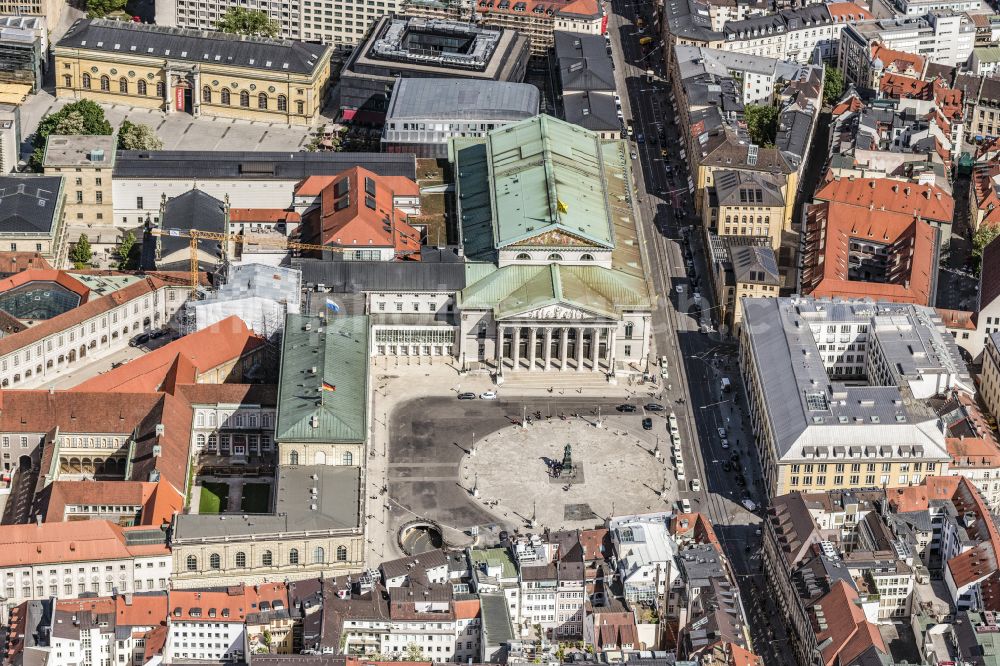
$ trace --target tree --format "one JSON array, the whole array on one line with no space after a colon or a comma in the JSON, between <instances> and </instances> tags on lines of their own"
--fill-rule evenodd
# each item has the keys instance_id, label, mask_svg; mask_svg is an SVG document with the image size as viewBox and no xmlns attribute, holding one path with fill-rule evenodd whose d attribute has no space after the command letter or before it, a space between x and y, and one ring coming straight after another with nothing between
<instances>
[{"instance_id":1,"label":"tree","mask_svg":"<svg viewBox=\"0 0 1000 666\"><path fill-rule=\"evenodd\" d=\"M116 248L115 253L119 259L119 270L126 270L135 268L137 262L135 261L136 257L133 256L136 245L136 239L133 231L127 231Z\"/></svg>"},{"instance_id":2,"label":"tree","mask_svg":"<svg viewBox=\"0 0 1000 666\"><path fill-rule=\"evenodd\" d=\"M112 127L105 117L103 109L93 101L87 100L81 100L68 104L61 109L43 118L39 124L32 141L34 149L31 160L32 167L37 171L41 170L45 146L48 138L51 134L62 135L74 134L79 135L108 135L112 133Z\"/></svg>"},{"instance_id":3,"label":"tree","mask_svg":"<svg viewBox=\"0 0 1000 666\"><path fill-rule=\"evenodd\" d=\"M100 18L115 12L124 10L128 0L86 0L87 18Z\"/></svg>"},{"instance_id":4,"label":"tree","mask_svg":"<svg viewBox=\"0 0 1000 666\"><path fill-rule=\"evenodd\" d=\"M840 69L826 65L824 77L824 102L829 105L836 103L842 96L845 88L843 74Z\"/></svg>"},{"instance_id":5,"label":"tree","mask_svg":"<svg viewBox=\"0 0 1000 666\"><path fill-rule=\"evenodd\" d=\"M69 257L75 268L79 269L87 267L90 263L92 258L92 251L88 236L85 234L81 234L78 241L73 246L69 254Z\"/></svg>"},{"instance_id":6,"label":"tree","mask_svg":"<svg viewBox=\"0 0 1000 666\"><path fill-rule=\"evenodd\" d=\"M744 117L747 124L751 140L761 146L773 146L776 137L778 117L779 113L777 107L766 105L746 105L744 111Z\"/></svg>"},{"instance_id":7,"label":"tree","mask_svg":"<svg viewBox=\"0 0 1000 666\"><path fill-rule=\"evenodd\" d=\"M121 150L162 150L163 146L163 142L159 139L155 132L150 126L143 124L133 123L125 119L120 126L118 132L117 148Z\"/></svg>"},{"instance_id":8,"label":"tree","mask_svg":"<svg viewBox=\"0 0 1000 666\"><path fill-rule=\"evenodd\" d=\"M413 643L409 643L405 649L405 653L402 659L404 661L424 661L423 651L420 645Z\"/></svg>"},{"instance_id":9,"label":"tree","mask_svg":"<svg viewBox=\"0 0 1000 666\"><path fill-rule=\"evenodd\" d=\"M270 18L267 13L259 10L250 10L239 7L230 7L216 24L216 29L222 32L252 36L275 37L279 34L280 28L278 22Z\"/></svg>"},{"instance_id":10,"label":"tree","mask_svg":"<svg viewBox=\"0 0 1000 666\"><path fill-rule=\"evenodd\" d=\"M973 235L972 244L972 256L976 264L976 268L977 274L981 269L983 254L987 246L991 244L1000 234L1000 226L994 226L983 224L979 228Z\"/></svg>"}]
</instances>

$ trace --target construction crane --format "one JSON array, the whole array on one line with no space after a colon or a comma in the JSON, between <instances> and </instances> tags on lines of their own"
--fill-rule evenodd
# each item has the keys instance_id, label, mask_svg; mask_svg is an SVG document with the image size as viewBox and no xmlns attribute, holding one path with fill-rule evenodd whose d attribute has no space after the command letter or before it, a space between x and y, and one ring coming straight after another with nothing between
<instances>
[{"instance_id":1,"label":"construction crane","mask_svg":"<svg viewBox=\"0 0 1000 666\"><path fill-rule=\"evenodd\" d=\"M241 234L211 232L193 229L189 230L169 229L154 228L149 231L154 236L165 236L189 239L190 253L190 287L193 293L197 291L198 283L198 241L203 240L212 240L219 241L222 245L223 257L228 253L228 243L234 243L248 245L255 245L293 250L309 250L342 252L343 248L339 246L331 246L298 242L285 239L274 239L263 236L248 236Z\"/></svg>"}]
</instances>

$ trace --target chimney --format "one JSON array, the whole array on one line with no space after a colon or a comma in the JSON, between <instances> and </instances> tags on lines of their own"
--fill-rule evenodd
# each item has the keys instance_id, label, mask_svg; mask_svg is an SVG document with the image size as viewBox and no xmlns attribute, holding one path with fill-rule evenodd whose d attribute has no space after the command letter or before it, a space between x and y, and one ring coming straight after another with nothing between
<instances>
[{"instance_id":1,"label":"chimney","mask_svg":"<svg viewBox=\"0 0 1000 666\"><path fill-rule=\"evenodd\" d=\"M37 513L35 517L36 519L36 524L39 526L43 525L42 524L42 515L38 514Z\"/></svg>"},{"instance_id":2,"label":"chimney","mask_svg":"<svg viewBox=\"0 0 1000 666\"><path fill-rule=\"evenodd\" d=\"M157 424L155 427L155 436L160 437L164 436L165 430L164 424L160 423L162 424Z\"/></svg>"},{"instance_id":3,"label":"chimney","mask_svg":"<svg viewBox=\"0 0 1000 666\"><path fill-rule=\"evenodd\" d=\"M133 597L132 593L125 593L124 596L124 602L126 606L131 606L133 602Z\"/></svg>"}]
</instances>

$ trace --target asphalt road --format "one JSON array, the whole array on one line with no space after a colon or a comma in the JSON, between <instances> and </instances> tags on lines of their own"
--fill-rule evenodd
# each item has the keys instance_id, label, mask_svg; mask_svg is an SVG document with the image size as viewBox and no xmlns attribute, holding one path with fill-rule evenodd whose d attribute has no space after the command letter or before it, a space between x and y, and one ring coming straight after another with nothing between
<instances>
[{"instance_id":1,"label":"asphalt road","mask_svg":"<svg viewBox=\"0 0 1000 666\"><path fill-rule=\"evenodd\" d=\"M777 610L771 601L761 569L760 518L742 507L740 499L749 495L759 507L764 501L759 485L760 471L753 447L737 368L735 341L723 339L719 334L702 332L700 325L714 322L714 311L701 241L700 221L695 217L688 188L688 171L678 152L682 145L674 122L669 83L663 78L662 50L657 37L650 51L643 54L635 21L643 6L626 0L612 0L609 21L616 75L625 118L633 120L636 134L644 135L644 143L630 142L639 159L635 167L641 233L647 268L658 298L653 320L655 354L668 356L671 376L666 401L678 413L683 439L683 452L688 479L701 478L702 491L681 494L692 500L693 508L709 517L731 563L741 589L754 650L770 664L795 662L779 620ZM735 451L741 453L734 470L725 470L724 463ZM730 377L735 392L722 394L720 378ZM730 448L724 450L718 430L725 427ZM701 291L700 303L692 302L692 289ZM654 82L646 81L646 69L654 69ZM745 477L746 489L737 481L740 473ZM690 255L693 271L684 265ZM670 164L673 178L665 169Z\"/></svg>"}]
</instances>

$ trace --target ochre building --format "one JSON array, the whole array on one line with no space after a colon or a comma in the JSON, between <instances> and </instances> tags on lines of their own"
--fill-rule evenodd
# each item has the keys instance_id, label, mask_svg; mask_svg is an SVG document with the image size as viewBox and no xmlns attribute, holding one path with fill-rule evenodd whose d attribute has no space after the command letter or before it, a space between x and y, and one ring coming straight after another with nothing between
<instances>
[{"instance_id":1,"label":"ochre building","mask_svg":"<svg viewBox=\"0 0 1000 666\"><path fill-rule=\"evenodd\" d=\"M287 40L275 40L100 19L79 19L55 47L56 96L157 109L168 112L293 124L310 125L317 121L329 85L331 47Z\"/></svg>"}]
</instances>

